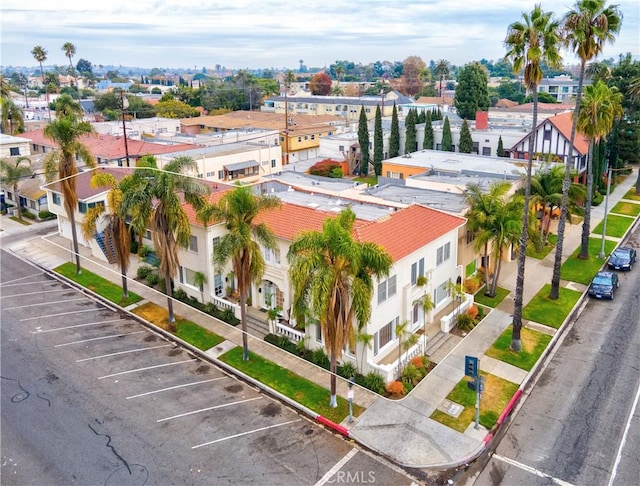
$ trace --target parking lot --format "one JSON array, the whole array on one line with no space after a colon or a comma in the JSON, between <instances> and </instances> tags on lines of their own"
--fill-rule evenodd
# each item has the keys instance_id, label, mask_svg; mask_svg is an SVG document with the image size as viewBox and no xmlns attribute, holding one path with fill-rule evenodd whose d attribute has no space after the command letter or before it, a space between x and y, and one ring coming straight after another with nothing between
<instances>
[{"instance_id":1,"label":"parking lot","mask_svg":"<svg viewBox=\"0 0 640 486\"><path fill-rule=\"evenodd\" d=\"M2 327L2 424L23 437L33 435L33 443L14 450L3 442L3 478L8 454L29 456L30 447L47 448L23 459L34 462L36 454L56 455L56 473L45 479L99 482L103 484L241 484L322 484L348 478L350 483L411 484L412 480L399 469L337 437L290 408L163 337L125 313L98 302L36 268L3 252L1 281ZM57 441L37 443L40 434L55 435ZM24 479L29 472L16 466L15 477ZM78 454L87 458L78 472ZM33 409L24 410L30 396ZM48 474L44 463L39 474Z\"/></svg>"}]
</instances>

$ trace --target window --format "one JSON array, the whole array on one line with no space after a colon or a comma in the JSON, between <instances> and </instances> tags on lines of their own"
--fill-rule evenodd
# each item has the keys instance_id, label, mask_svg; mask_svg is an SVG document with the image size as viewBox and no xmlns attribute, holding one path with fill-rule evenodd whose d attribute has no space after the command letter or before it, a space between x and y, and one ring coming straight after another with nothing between
<instances>
[{"instance_id":1,"label":"window","mask_svg":"<svg viewBox=\"0 0 640 486\"><path fill-rule=\"evenodd\" d=\"M485 156L491 156L491 148L489 147L483 147L482 151L482 155Z\"/></svg>"},{"instance_id":2,"label":"window","mask_svg":"<svg viewBox=\"0 0 640 486\"><path fill-rule=\"evenodd\" d=\"M19 147L10 147L10 156L18 156L20 155L20 151Z\"/></svg>"},{"instance_id":3,"label":"window","mask_svg":"<svg viewBox=\"0 0 640 486\"><path fill-rule=\"evenodd\" d=\"M466 237L466 243L467 245L471 243L475 240L476 236L476 232L468 231L467 230Z\"/></svg>"},{"instance_id":4,"label":"window","mask_svg":"<svg viewBox=\"0 0 640 486\"><path fill-rule=\"evenodd\" d=\"M414 324L418 322L420 314L420 305L417 303L413 305L412 314L412 323Z\"/></svg>"},{"instance_id":5,"label":"window","mask_svg":"<svg viewBox=\"0 0 640 486\"><path fill-rule=\"evenodd\" d=\"M185 284L191 286L200 290L198 286L195 283L195 275L196 271L190 269L185 267L180 267L179 278L180 276L180 283Z\"/></svg>"},{"instance_id":6,"label":"window","mask_svg":"<svg viewBox=\"0 0 640 486\"><path fill-rule=\"evenodd\" d=\"M190 237L189 246L189 251L193 252L198 253L198 241L196 236L191 235Z\"/></svg>"},{"instance_id":7,"label":"window","mask_svg":"<svg viewBox=\"0 0 640 486\"><path fill-rule=\"evenodd\" d=\"M374 356L378 354L379 350L389 343L395 336L395 328L399 321L399 316L390 321L381 328L374 334Z\"/></svg>"},{"instance_id":8,"label":"window","mask_svg":"<svg viewBox=\"0 0 640 486\"><path fill-rule=\"evenodd\" d=\"M224 285L223 279L221 273L216 273L214 277L214 291L216 296L221 296L223 295Z\"/></svg>"},{"instance_id":9,"label":"window","mask_svg":"<svg viewBox=\"0 0 640 486\"><path fill-rule=\"evenodd\" d=\"M316 341L320 343L323 343L322 329L319 323L319 322L316 321L315 324L316 335L315 336Z\"/></svg>"},{"instance_id":10,"label":"window","mask_svg":"<svg viewBox=\"0 0 640 486\"><path fill-rule=\"evenodd\" d=\"M218 179L223 180L224 178L224 170L219 170L218 173Z\"/></svg>"},{"instance_id":11,"label":"window","mask_svg":"<svg viewBox=\"0 0 640 486\"><path fill-rule=\"evenodd\" d=\"M411 284L416 286L419 275L420 276L424 276L424 258L422 258L415 262L413 263L411 267Z\"/></svg>"},{"instance_id":12,"label":"window","mask_svg":"<svg viewBox=\"0 0 640 486\"><path fill-rule=\"evenodd\" d=\"M145 230L145 232L144 239L151 240L152 238L152 234L150 230Z\"/></svg>"},{"instance_id":13,"label":"window","mask_svg":"<svg viewBox=\"0 0 640 486\"><path fill-rule=\"evenodd\" d=\"M265 262L276 264L281 264L280 250L276 248L274 250L262 247L262 252Z\"/></svg>"},{"instance_id":14,"label":"window","mask_svg":"<svg viewBox=\"0 0 640 486\"><path fill-rule=\"evenodd\" d=\"M57 205L61 205L61 195L58 193L52 193L52 197L53 203Z\"/></svg>"},{"instance_id":15,"label":"window","mask_svg":"<svg viewBox=\"0 0 640 486\"><path fill-rule=\"evenodd\" d=\"M388 299L396 295L397 290L396 283L396 275L394 275L383 281L378 284L378 304L382 303Z\"/></svg>"},{"instance_id":16,"label":"window","mask_svg":"<svg viewBox=\"0 0 640 486\"><path fill-rule=\"evenodd\" d=\"M344 145L339 145L338 150L340 152L344 152Z\"/></svg>"},{"instance_id":17,"label":"window","mask_svg":"<svg viewBox=\"0 0 640 486\"><path fill-rule=\"evenodd\" d=\"M79 202L78 205L78 211L83 214L85 214L86 213L88 209L93 208L99 206L104 206L104 201L99 201L97 202L89 203Z\"/></svg>"},{"instance_id":18,"label":"window","mask_svg":"<svg viewBox=\"0 0 640 486\"><path fill-rule=\"evenodd\" d=\"M450 243L446 243L446 244L442 246L437 249L437 259L436 264L439 265L450 259Z\"/></svg>"},{"instance_id":19,"label":"window","mask_svg":"<svg viewBox=\"0 0 640 486\"><path fill-rule=\"evenodd\" d=\"M271 167L274 168L276 167L276 159L272 159L271 162Z\"/></svg>"},{"instance_id":20,"label":"window","mask_svg":"<svg viewBox=\"0 0 640 486\"><path fill-rule=\"evenodd\" d=\"M435 306L439 305L444 299L448 296L447 287L449 281L447 280L442 283L437 287L434 290L434 296L433 301Z\"/></svg>"}]
</instances>

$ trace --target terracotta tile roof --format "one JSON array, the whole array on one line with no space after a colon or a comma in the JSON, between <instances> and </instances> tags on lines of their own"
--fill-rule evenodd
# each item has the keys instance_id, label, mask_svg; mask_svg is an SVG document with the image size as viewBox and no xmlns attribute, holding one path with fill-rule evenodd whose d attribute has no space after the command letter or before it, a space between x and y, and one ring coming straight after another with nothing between
<instances>
[{"instance_id":1,"label":"terracotta tile roof","mask_svg":"<svg viewBox=\"0 0 640 486\"><path fill-rule=\"evenodd\" d=\"M565 137L567 141L570 141L573 118L573 112L571 111L547 118L543 123L552 123L560 133ZM575 149L582 155L588 154L589 143L588 139L577 131L574 142Z\"/></svg>"},{"instance_id":2,"label":"terracotta tile roof","mask_svg":"<svg viewBox=\"0 0 640 486\"><path fill-rule=\"evenodd\" d=\"M495 107L500 108L511 108L517 106L518 106L518 102L503 98L504 99L500 99L496 102Z\"/></svg>"}]
</instances>

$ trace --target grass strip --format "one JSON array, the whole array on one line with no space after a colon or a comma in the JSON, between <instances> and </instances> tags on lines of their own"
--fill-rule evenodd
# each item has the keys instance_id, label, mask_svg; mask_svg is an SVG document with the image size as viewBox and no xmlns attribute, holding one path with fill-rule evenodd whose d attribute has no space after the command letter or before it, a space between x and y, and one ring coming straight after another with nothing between
<instances>
[{"instance_id":1,"label":"grass strip","mask_svg":"<svg viewBox=\"0 0 640 486\"><path fill-rule=\"evenodd\" d=\"M607 219L606 236L618 238L622 238L628 229L633 223L634 219L628 217L612 214L608 214ZM604 226L604 221L601 221L592 231L592 233L602 235Z\"/></svg>"},{"instance_id":2,"label":"grass strip","mask_svg":"<svg viewBox=\"0 0 640 486\"><path fill-rule=\"evenodd\" d=\"M498 306L509 294L509 290L503 288L498 286L496 289L496 293L495 297L490 297L485 294L486 285L477 291L474 297L474 301L479 304L489 307L494 308Z\"/></svg>"},{"instance_id":3,"label":"grass strip","mask_svg":"<svg viewBox=\"0 0 640 486\"><path fill-rule=\"evenodd\" d=\"M561 279L588 285L596 274L601 268L603 264L603 260L599 258L600 251L602 242L602 238L590 238L588 245L589 259L581 259L578 257L580 253L580 246L566 259L561 268ZM613 251L617 244L616 242L609 240L605 240L604 252L607 256Z\"/></svg>"},{"instance_id":4,"label":"grass strip","mask_svg":"<svg viewBox=\"0 0 640 486\"><path fill-rule=\"evenodd\" d=\"M578 291L562 287L560 286L558 299L553 300L549 298L551 288L551 284L545 284L542 288L524 308L522 318L558 329L565 320L580 298L582 293Z\"/></svg>"},{"instance_id":5,"label":"grass strip","mask_svg":"<svg viewBox=\"0 0 640 486\"><path fill-rule=\"evenodd\" d=\"M512 351L510 348L512 340L512 327L510 326L504 330L498 338L484 354L527 371L531 370L550 342L552 338L550 335L531 329L524 327L521 330L521 352Z\"/></svg>"}]
</instances>

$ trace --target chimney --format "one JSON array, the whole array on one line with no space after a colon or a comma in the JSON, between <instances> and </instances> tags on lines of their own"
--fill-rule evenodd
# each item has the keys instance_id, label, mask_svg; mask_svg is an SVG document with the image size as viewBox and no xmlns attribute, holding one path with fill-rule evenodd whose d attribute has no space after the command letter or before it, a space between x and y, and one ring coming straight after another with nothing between
<instances>
[{"instance_id":1,"label":"chimney","mask_svg":"<svg viewBox=\"0 0 640 486\"><path fill-rule=\"evenodd\" d=\"M475 128L477 130L487 130L488 128L488 112L481 111L477 111L476 113Z\"/></svg>"}]
</instances>

